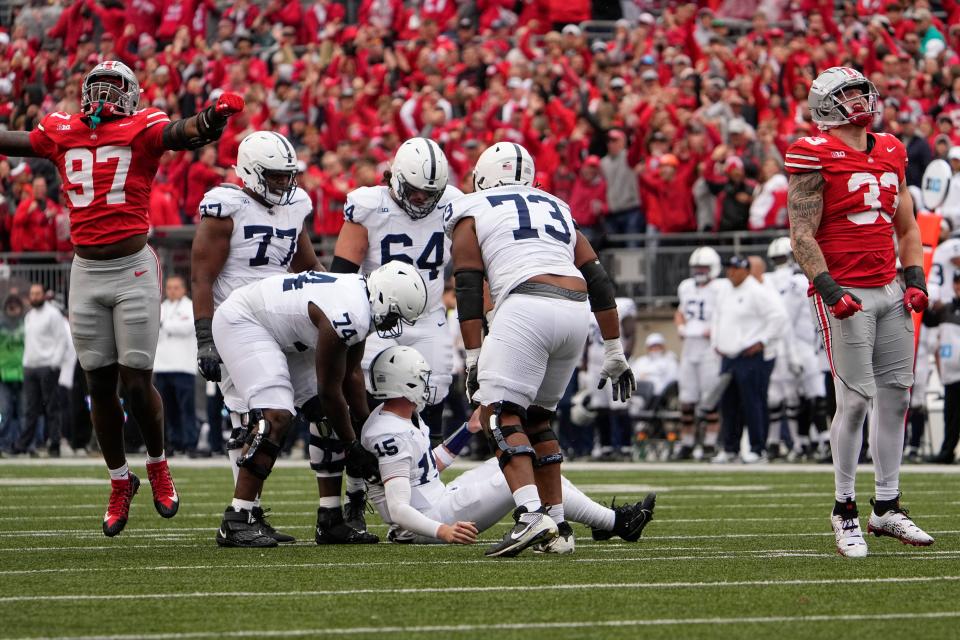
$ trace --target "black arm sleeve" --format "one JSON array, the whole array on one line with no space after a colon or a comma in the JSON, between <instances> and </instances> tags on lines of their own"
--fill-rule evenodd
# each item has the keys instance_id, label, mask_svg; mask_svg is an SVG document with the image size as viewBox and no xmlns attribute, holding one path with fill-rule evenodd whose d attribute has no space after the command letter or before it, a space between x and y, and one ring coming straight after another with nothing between
<instances>
[{"instance_id":1,"label":"black arm sleeve","mask_svg":"<svg viewBox=\"0 0 960 640\"><path fill-rule=\"evenodd\" d=\"M360 269L360 265L354 263L344 258L335 255L330 268L330 273L359 273Z\"/></svg>"},{"instance_id":2,"label":"black arm sleeve","mask_svg":"<svg viewBox=\"0 0 960 640\"><path fill-rule=\"evenodd\" d=\"M173 150L191 150L199 148L216 141L220 138L227 123L227 119L216 114L213 107L207 107L196 116L199 136L190 138L186 131L186 119L177 120L166 125L163 131L163 144L166 149Z\"/></svg>"},{"instance_id":3,"label":"black arm sleeve","mask_svg":"<svg viewBox=\"0 0 960 640\"><path fill-rule=\"evenodd\" d=\"M483 285L484 275L482 271L476 270L465 270L455 273L455 291L457 303L457 310L460 321L483 319Z\"/></svg>"},{"instance_id":4,"label":"black arm sleeve","mask_svg":"<svg viewBox=\"0 0 960 640\"><path fill-rule=\"evenodd\" d=\"M598 259L582 265L579 269L587 284L588 295L592 312L604 311L616 307L615 296L615 287Z\"/></svg>"}]
</instances>

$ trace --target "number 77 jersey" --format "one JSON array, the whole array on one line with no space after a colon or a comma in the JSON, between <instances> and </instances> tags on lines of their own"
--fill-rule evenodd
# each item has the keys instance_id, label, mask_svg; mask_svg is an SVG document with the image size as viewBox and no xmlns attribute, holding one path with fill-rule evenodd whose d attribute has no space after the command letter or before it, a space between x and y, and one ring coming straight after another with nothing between
<instances>
[{"instance_id":1,"label":"number 77 jersey","mask_svg":"<svg viewBox=\"0 0 960 640\"><path fill-rule=\"evenodd\" d=\"M907 157L905 148L897 138L890 134L870 133L874 141L872 149L863 152L855 150L825 131L820 136L800 138L788 148L785 158L785 168L790 175L817 172L823 177L823 207L820 225L815 237L824 255L829 272L840 285L851 287L875 287L887 285L896 275L896 257L894 248L892 222L899 204L899 189L904 180Z\"/></svg>"},{"instance_id":2,"label":"number 77 jersey","mask_svg":"<svg viewBox=\"0 0 960 640\"><path fill-rule=\"evenodd\" d=\"M30 142L35 152L55 164L63 182L65 200L70 209L71 239L74 245L101 245L112 244L130 236L147 233L149 226L149 208L150 189L157 172L160 157L165 151L162 141L162 131L170 120L166 113L153 108L138 111L130 116L107 121L92 129L79 114L51 113L30 133Z\"/></svg>"},{"instance_id":3,"label":"number 77 jersey","mask_svg":"<svg viewBox=\"0 0 960 640\"><path fill-rule=\"evenodd\" d=\"M444 221L446 233L452 238L456 225L464 218L473 217L492 299L496 308L516 286L536 275L548 274L583 278L574 263L574 250L577 239L577 228L571 216L569 206L560 199L533 187L510 185L485 190L463 196L446 207Z\"/></svg>"}]
</instances>

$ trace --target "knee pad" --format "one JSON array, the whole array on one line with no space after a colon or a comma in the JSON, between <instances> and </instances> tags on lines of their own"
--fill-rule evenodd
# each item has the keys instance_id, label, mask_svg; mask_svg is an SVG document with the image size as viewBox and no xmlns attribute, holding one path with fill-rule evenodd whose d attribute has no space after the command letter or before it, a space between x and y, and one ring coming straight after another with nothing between
<instances>
[{"instance_id":1,"label":"knee pad","mask_svg":"<svg viewBox=\"0 0 960 640\"><path fill-rule=\"evenodd\" d=\"M300 412L309 423L320 423L325 417L322 404L318 396L314 396L306 401L301 408Z\"/></svg>"},{"instance_id":2,"label":"knee pad","mask_svg":"<svg viewBox=\"0 0 960 640\"><path fill-rule=\"evenodd\" d=\"M252 421L244 443L248 448L237 460L237 466L246 469L257 478L264 480L270 475L273 465L281 451L281 444L270 438L273 430L271 423L267 420L259 410L253 410L248 414ZM260 463L255 460L259 452L268 457L268 463Z\"/></svg>"},{"instance_id":3,"label":"knee pad","mask_svg":"<svg viewBox=\"0 0 960 640\"><path fill-rule=\"evenodd\" d=\"M517 433L524 433L524 425L526 421L526 409L512 402L502 402L494 405L494 412L485 428L485 432L492 447L494 446L502 453L497 460L502 471L514 456L525 455L536 461L536 454L532 446L526 445L513 446L506 443L506 438ZM519 416L522 426L510 425L501 425L501 417L503 413Z\"/></svg>"},{"instance_id":4,"label":"knee pad","mask_svg":"<svg viewBox=\"0 0 960 640\"><path fill-rule=\"evenodd\" d=\"M680 409L680 421L681 425L692 425L695 420L695 405L691 404L681 404Z\"/></svg>"},{"instance_id":5,"label":"knee pad","mask_svg":"<svg viewBox=\"0 0 960 640\"><path fill-rule=\"evenodd\" d=\"M250 425L250 412L241 414L230 412L230 418L232 427L230 436L226 444L226 450L232 450L241 449L246 441Z\"/></svg>"},{"instance_id":6,"label":"knee pad","mask_svg":"<svg viewBox=\"0 0 960 640\"><path fill-rule=\"evenodd\" d=\"M558 438L555 432L549 427L541 428L534 431L525 427L524 431L528 437L532 446L536 447L538 444L550 442L557 442ZM534 459L534 466L538 468L552 464L560 464L563 460L562 454L559 450L559 445L557 445L558 452L538 457Z\"/></svg>"},{"instance_id":7,"label":"knee pad","mask_svg":"<svg viewBox=\"0 0 960 640\"><path fill-rule=\"evenodd\" d=\"M771 421L779 421L783 417L784 413L784 406L781 402L777 404L769 406L769 416Z\"/></svg>"},{"instance_id":8,"label":"knee pad","mask_svg":"<svg viewBox=\"0 0 960 640\"><path fill-rule=\"evenodd\" d=\"M309 426L310 435L308 448L310 459L310 466L318 478L340 477L343 473L345 465L345 453L343 443L338 439L324 420L318 423L311 422Z\"/></svg>"},{"instance_id":9,"label":"knee pad","mask_svg":"<svg viewBox=\"0 0 960 640\"><path fill-rule=\"evenodd\" d=\"M552 411L536 405L533 405L527 408L526 414L527 418L526 422L533 425L544 423L550 424L556 415L556 410Z\"/></svg>"},{"instance_id":10,"label":"knee pad","mask_svg":"<svg viewBox=\"0 0 960 640\"><path fill-rule=\"evenodd\" d=\"M800 411L800 406L796 404L788 404L785 410L786 416L788 420L795 420L799 419Z\"/></svg>"}]
</instances>

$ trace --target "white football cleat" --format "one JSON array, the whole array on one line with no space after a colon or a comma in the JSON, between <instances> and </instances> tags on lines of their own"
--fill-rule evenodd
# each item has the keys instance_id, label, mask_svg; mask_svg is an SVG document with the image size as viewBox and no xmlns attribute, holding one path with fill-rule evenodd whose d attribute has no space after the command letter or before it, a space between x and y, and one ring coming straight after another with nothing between
<instances>
[{"instance_id":1,"label":"white football cleat","mask_svg":"<svg viewBox=\"0 0 960 640\"><path fill-rule=\"evenodd\" d=\"M504 535L502 540L485 551L485 557L514 557L528 547L543 542L547 542L558 536L558 527L546 512L545 506L534 512L528 512L525 507L517 507L512 514L516 525Z\"/></svg>"},{"instance_id":2,"label":"white football cleat","mask_svg":"<svg viewBox=\"0 0 960 640\"><path fill-rule=\"evenodd\" d=\"M558 531L558 536L547 542L541 542L533 546L534 553L543 553L556 554L560 555L573 553L575 549L575 537L571 526L565 521L557 525Z\"/></svg>"},{"instance_id":3,"label":"white football cleat","mask_svg":"<svg viewBox=\"0 0 960 640\"><path fill-rule=\"evenodd\" d=\"M709 461L713 464L726 464L738 461L738 458L734 455L729 453L724 450L721 450Z\"/></svg>"},{"instance_id":4,"label":"white football cleat","mask_svg":"<svg viewBox=\"0 0 960 640\"><path fill-rule=\"evenodd\" d=\"M831 522L835 535L837 552L844 557L859 558L868 556L868 548L859 521L856 503L848 499L845 506L846 511L843 515L831 514Z\"/></svg>"},{"instance_id":5,"label":"white football cleat","mask_svg":"<svg viewBox=\"0 0 960 640\"><path fill-rule=\"evenodd\" d=\"M908 516L908 511L900 506L898 498L893 508L879 516L872 510L868 523L868 531L878 537L885 536L896 538L902 543L917 546L929 546L934 544L934 539L915 524ZM871 499L871 504L875 504L875 500Z\"/></svg>"}]
</instances>

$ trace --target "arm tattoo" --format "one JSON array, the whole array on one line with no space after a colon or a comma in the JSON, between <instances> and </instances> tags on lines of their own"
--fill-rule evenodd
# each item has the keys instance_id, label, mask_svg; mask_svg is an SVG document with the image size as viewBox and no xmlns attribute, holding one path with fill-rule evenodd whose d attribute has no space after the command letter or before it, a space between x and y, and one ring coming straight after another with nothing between
<instances>
[{"instance_id":1,"label":"arm tattoo","mask_svg":"<svg viewBox=\"0 0 960 640\"><path fill-rule=\"evenodd\" d=\"M818 171L804 174L794 174L789 177L788 196L788 214L790 222L792 246L795 259L806 275L812 280L817 275L828 270L821 250L815 238L816 233L820 225L823 206L823 193L824 179Z\"/></svg>"}]
</instances>

